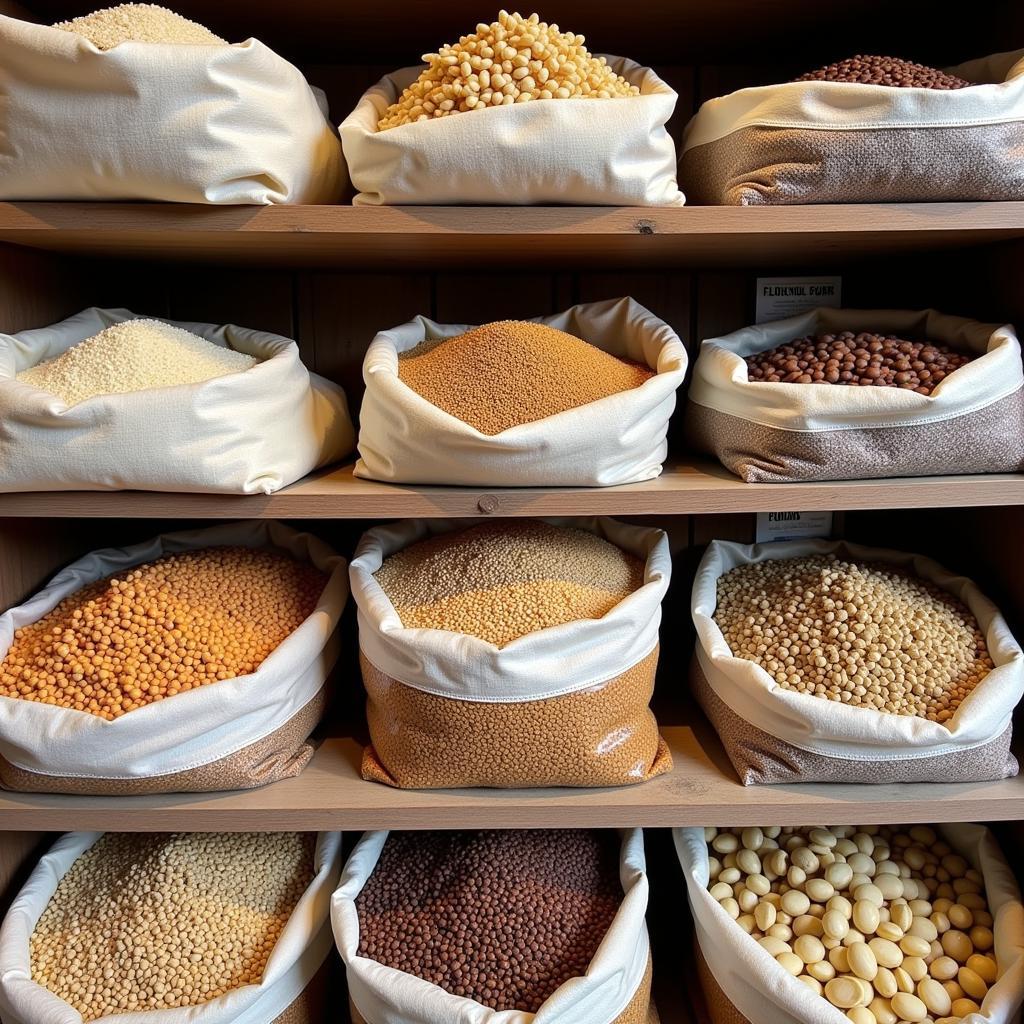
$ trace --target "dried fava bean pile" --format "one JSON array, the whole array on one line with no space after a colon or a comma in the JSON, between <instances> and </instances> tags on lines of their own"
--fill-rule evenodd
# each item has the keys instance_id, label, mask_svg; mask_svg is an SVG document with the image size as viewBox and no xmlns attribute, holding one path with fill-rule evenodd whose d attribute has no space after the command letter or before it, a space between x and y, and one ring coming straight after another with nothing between
<instances>
[{"instance_id":1,"label":"dried fava bean pile","mask_svg":"<svg viewBox=\"0 0 1024 1024\"><path fill-rule=\"evenodd\" d=\"M56 395L70 406L100 394L122 394L146 389L196 383L249 369L259 362L256 358L212 343L190 332L156 320L138 319L116 324L73 346L60 355L22 371L17 376L18 380Z\"/></svg>"},{"instance_id":2,"label":"dried fava bean pile","mask_svg":"<svg viewBox=\"0 0 1024 1024\"><path fill-rule=\"evenodd\" d=\"M860 707L945 723L963 700L994 667L977 621L967 608L935 584L903 574L884 564L851 562L831 555L768 560L736 567L718 578L715 618L734 656L758 663L783 688Z\"/></svg>"},{"instance_id":3,"label":"dried fava bean pile","mask_svg":"<svg viewBox=\"0 0 1024 1024\"><path fill-rule=\"evenodd\" d=\"M110 720L155 701L222 680L252 673L315 609L327 578L314 567L273 551L226 545L170 555L89 585L65 599L38 621L16 630L14 640L0 667L0 695L72 708Z\"/></svg>"},{"instance_id":4,"label":"dried fava bean pile","mask_svg":"<svg viewBox=\"0 0 1024 1024\"><path fill-rule=\"evenodd\" d=\"M800 76L794 81L828 81L879 85L906 88L911 87L944 90L955 90L970 87L973 83L931 67L894 57L871 55L857 55Z\"/></svg>"},{"instance_id":5,"label":"dried fava bean pile","mask_svg":"<svg viewBox=\"0 0 1024 1024\"><path fill-rule=\"evenodd\" d=\"M828 828L756 827L728 830L704 829L709 849L709 891L723 909L787 971L846 1014L855 1024L894 1024L898 1022L952 1024L976 1012L999 972L994 952L993 919L986 900L981 874L926 825L904 829L874 826L845 826Z\"/></svg>"},{"instance_id":6,"label":"dried fava bean pile","mask_svg":"<svg viewBox=\"0 0 1024 1024\"><path fill-rule=\"evenodd\" d=\"M388 107L377 126L380 131L411 123L459 113L534 100L585 98L611 99L639 95L639 89L611 70L605 58L592 56L584 45L584 36L561 31L557 25L540 21L536 13L527 18L501 10L497 22L476 25L476 32L461 37L458 43L442 46L438 52L422 56L428 66L414 83L406 88L397 102Z\"/></svg>"},{"instance_id":7,"label":"dried fava bean pile","mask_svg":"<svg viewBox=\"0 0 1024 1024\"><path fill-rule=\"evenodd\" d=\"M52 27L84 36L100 50L107 50L125 42L163 43L201 45L227 45L225 41L201 25L187 19L159 5L130 3L99 10L89 15L58 23Z\"/></svg>"},{"instance_id":8,"label":"dried fava bean pile","mask_svg":"<svg viewBox=\"0 0 1024 1024\"><path fill-rule=\"evenodd\" d=\"M957 369L971 361L971 356L955 351L947 346L923 340L906 340L891 334L843 331L799 338L783 345L746 357L749 381L898 387L929 396L942 380Z\"/></svg>"},{"instance_id":9,"label":"dried fava bean pile","mask_svg":"<svg viewBox=\"0 0 1024 1024\"><path fill-rule=\"evenodd\" d=\"M618 358L570 334L540 324L516 321L490 323L453 338L425 342L399 356L399 378L427 401L488 435L495 435L514 426L539 420L642 385L655 374L646 366Z\"/></svg>"},{"instance_id":10,"label":"dried fava bean pile","mask_svg":"<svg viewBox=\"0 0 1024 1024\"><path fill-rule=\"evenodd\" d=\"M578 830L505 830L499 831L390 833L379 860L356 901L360 930L359 955L424 979L452 994L472 999L492 1009L534 1013L561 984L586 972L624 897L619 877L619 840L615 833Z\"/></svg>"},{"instance_id":11,"label":"dried fava bean pile","mask_svg":"<svg viewBox=\"0 0 1024 1024\"><path fill-rule=\"evenodd\" d=\"M314 837L298 833L209 833L141 834L107 833L76 860L61 880L30 936L31 978L73 1007L86 1022L114 1014L199 1005L237 988L259 982L271 952L298 901L313 879Z\"/></svg>"},{"instance_id":12,"label":"dried fava bean pile","mask_svg":"<svg viewBox=\"0 0 1024 1024\"><path fill-rule=\"evenodd\" d=\"M488 523L460 532L446 533L414 544L388 557L374 575L406 628L431 628L472 635L501 647L528 633L580 619L601 618L643 583L644 566L640 560L591 532L528 520Z\"/></svg>"}]
</instances>

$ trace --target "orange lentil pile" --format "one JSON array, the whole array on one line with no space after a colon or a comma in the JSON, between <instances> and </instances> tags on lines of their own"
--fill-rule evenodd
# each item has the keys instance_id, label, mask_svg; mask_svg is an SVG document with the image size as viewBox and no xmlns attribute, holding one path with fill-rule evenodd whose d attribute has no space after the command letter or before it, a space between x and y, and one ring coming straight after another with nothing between
<instances>
[{"instance_id":1,"label":"orange lentil pile","mask_svg":"<svg viewBox=\"0 0 1024 1024\"><path fill-rule=\"evenodd\" d=\"M646 366L616 357L572 335L544 325L521 321L501 321L482 326L453 338L426 341L399 356L399 379L429 402L487 435L495 435L512 427L539 420L642 385L655 374Z\"/></svg>"},{"instance_id":2,"label":"orange lentil pile","mask_svg":"<svg viewBox=\"0 0 1024 1024\"><path fill-rule=\"evenodd\" d=\"M228 546L189 551L164 557L94 583L69 596L38 621L17 630L10 649L0 665L0 696L24 699L84 711L109 720L178 693L254 672L276 647L314 611L327 578L313 567L272 551Z\"/></svg>"}]
</instances>

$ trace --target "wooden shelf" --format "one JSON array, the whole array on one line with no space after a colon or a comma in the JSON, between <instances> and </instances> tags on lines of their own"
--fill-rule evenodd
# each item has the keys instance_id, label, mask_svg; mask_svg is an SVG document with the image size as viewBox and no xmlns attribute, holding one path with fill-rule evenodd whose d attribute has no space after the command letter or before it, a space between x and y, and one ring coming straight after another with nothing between
<instances>
[{"instance_id":1,"label":"wooden shelf","mask_svg":"<svg viewBox=\"0 0 1024 1024\"><path fill-rule=\"evenodd\" d=\"M0 241L58 252L117 258L269 265L411 268L502 266L540 257L553 266L738 266L844 263L874 254L975 246L1024 237L1024 202L905 204L742 208L714 207L652 208L574 207L229 207L150 204L0 202Z\"/></svg>"},{"instance_id":2,"label":"wooden shelf","mask_svg":"<svg viewBox=\"0 0 1024 1024\"><path fill-rule=\"evenodd\" d=\"M643 785L613 789L486 790L402 791L359 778L361 747L354 739L325 740L302 775L261 789L242 792L130 797L77 797L0 793L0 830L128 829L134 831L189 830L280 830L550 827L602 827L829 823L841 824L1024 820L1024 777L989 783L889 785L869 786L826 784L744 787L737 782L717 740L701 721L697 735L688 725L663 729L676 763L673 772Z\"/></svg>"}]
</instances>

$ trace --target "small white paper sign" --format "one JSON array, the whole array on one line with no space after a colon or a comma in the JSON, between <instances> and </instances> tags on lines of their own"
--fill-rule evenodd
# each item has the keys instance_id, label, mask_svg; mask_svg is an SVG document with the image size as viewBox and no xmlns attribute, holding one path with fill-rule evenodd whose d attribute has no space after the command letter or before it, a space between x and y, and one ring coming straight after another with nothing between
<instances>
[{"instance_id":1,"label":"small white paper sign","mask_svg":"<svg viewBox=\"0 0 1024 1024\"><path fill-rule=\"evenodd\" d=\"M829 511L795 512L784 511L782 512L762 512L757 514L756 539L757 543L814 538L830 538L832 530L833 513Z\"/></svg>"},{"instance_id":2,"label":"small white paper sign","mask_svg":"<svg viewBox=\"0 0 1024 1024\"><path fill-rule=\"evenodd\" d=\"M819 307L840 308L842 296L842 278L838 276L814 276L810 277L774 277L757 279L756 312L756 324L787 318Z\"/></svg>"}]
</instances>

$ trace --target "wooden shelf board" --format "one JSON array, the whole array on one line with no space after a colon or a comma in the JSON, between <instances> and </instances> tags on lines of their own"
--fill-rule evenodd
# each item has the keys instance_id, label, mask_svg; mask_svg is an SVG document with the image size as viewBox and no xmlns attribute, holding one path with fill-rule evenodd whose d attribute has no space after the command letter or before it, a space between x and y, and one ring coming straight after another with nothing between
<instances>
[{"instance_id":1,"label":"wooden shelf board","mask_svg":"<svg viewBox=\"0 0 1024 1024\"><path fill-rule=\"evenodd\" d=\"M354 478L351 465L323 471L267 497L127 491L37 492L0 494L0 517L219 518L366 518L575 515L675 515L792 510L842 510L1024 505L1024 474L1004 474L776 484L747 484L712 462L696 460L673 462L660 477L650 481L609 488L540 488L418 487L380 483Z\"/></svg>"},{"instance_id":2,"label":"wooden shelf board","mask_svg":"<svg viewBox=\"0 0 1024 1024\"><path fill-rule=\"evenodd\" d=\"M326 830L546 827L662 827L690 825L804 824L809 821L836 824L989 821L1024 818L1024 777L979 784L849 785L825 784L743 787L736 780L716 738L700 722L697 733L688 725L663 729L676 763L672 773L638 786L596 789L402 791L360 779L361 746L352 738L325 740L302 775L261 789L231 793L125 797L91 797L0 793L0 830Z\"/></svg>"},{"instance_id":3,"label":"wooden shelf board","mask_svg":"<svg viewBox=\"0 0 1024 1024\"><path fill-rule=\"evenodd\" d=\"M121 258L265 265L323 265L358 268L423 268L519 264L525 256L580 266L733 266L843 263L872 254L973 246L1024 237L1024 202L909 204L743 208L715 207L651 208L573 207L396 207L308 206L232 207L155 204L28 202L0 204L0 241L64 253Z\"/></svg>"}]
</instances>

